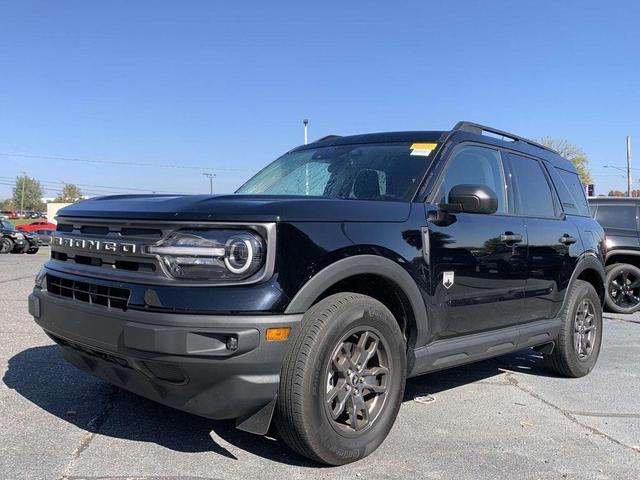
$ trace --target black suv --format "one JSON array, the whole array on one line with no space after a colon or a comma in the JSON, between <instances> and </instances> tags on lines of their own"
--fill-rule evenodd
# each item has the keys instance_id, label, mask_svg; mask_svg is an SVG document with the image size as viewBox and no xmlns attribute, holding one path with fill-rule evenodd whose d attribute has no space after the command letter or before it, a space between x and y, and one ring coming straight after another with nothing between
<instances>
[{"instance_id":1,"label":"black suv","mask_svg":"<svg viewBox=\"0 0 640 480\"><path fill-rule=\"evenodd\" d=\"M265 435L273 419L281 436L295 451L326 464L342 464L363 458L378 447L390 430L402 402L406 378L532 347L542 353L551 370L570 377L582 377L594 367L600 350L602 331L601 303L604 296L604 233L590 213L575 167L552 150L512 134L462 121L451 131L422 131L327 137L292 150L268 165L231 196L120 195L86 200L60 210L50 260L38 275L29 303L30 313L74 365L118 386L170 406L215 419L236 418L238 428Z\"/></svg>"},{"instance_id":2,"label":"black suv","mask_svg":"<svg viewBox=\"0 0 640 480\"><path fill-rule=\"evenodd\" d=\"M640 199L625 197L597 197L589 199L592 212L597 221L601 224L605 231L607 252L606 259L606 288L605 303L608 308L617 313L632 313L640 310L640 227L638 221L639 216Z\"/></svg>"}]
</instances>

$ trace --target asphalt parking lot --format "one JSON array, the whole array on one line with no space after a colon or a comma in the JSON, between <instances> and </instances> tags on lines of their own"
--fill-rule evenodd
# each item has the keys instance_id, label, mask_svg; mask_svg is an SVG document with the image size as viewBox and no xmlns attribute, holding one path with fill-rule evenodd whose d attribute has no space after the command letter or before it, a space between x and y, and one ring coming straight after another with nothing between
<instances>
[{"instance_id":1,"label":"asphalt parking lot","mask_svg":"<svg viewBox=\"0 0 640 480\"><path fill-rule=\"evenodd\" d=\"M623 317L606 316L604 342L598 366L588 377L576 380L554 377L543 370L539 356L527 351L410 380L397 422L386 442L366 460L345 467L323 468L293 454L277 439L258 437L235 430L231 422L216 422L179 412L117 389L66 364L56 346L38 329L27 312L26 298L45 255L1 255L0 262L0 357L2 381L0 385L0 477L8 479L115 478L173 479L392 478L467 479L497 478L524 479L640 479L640 314Z\"/></svg>"}]
</instances>

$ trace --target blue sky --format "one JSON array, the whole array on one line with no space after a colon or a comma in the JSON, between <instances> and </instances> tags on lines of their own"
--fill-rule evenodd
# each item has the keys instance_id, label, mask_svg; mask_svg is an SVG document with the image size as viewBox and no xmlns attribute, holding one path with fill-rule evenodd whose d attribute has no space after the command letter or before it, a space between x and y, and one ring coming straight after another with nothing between
<instances>
[{"instance_id":1,"label":"blue sky","mask_svg":"<svg viewBox=\"0 0 640 480\"><path fill-rule=\"evenodd\" d=\"M43 181L194 193L208 191L208 181L201 173L205 167L215 172L214 192L231 192L263 165L302 141L302 118L309 117L311 140L330 133L345 134L391 130L448 129L460 118L485 123L529 137L553 136L567 139L587 151L598 192L626 188L626 180L603 164L625 166L625 135L631 135L637 150L635 177L640 178L640 2L543 1L370 2L321 2L109 1L18 1L0 3L0 176L13 177L22 170ZM120 162L126 165L23 157L16 154ZM154 168L137 164L177 165L190 168ZM0 198L10 196L10 186L0 185Z\"/></svg>"}]
</instances>

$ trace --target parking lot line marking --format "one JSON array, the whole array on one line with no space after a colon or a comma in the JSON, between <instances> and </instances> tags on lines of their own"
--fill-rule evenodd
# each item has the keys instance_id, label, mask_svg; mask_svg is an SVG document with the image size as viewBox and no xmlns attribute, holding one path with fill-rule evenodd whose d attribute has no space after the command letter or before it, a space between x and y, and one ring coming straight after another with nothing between
<instances>
[{"instance_id":1,"label":"parking lot line marking","mask_svg":"<svg viewBox=\"0 0 640 480\"><path fill-rule=\"evenodd\" d=\"M640 413L617 413L597 412L575 411L566 411L567 414L573 415L593 417L606 417L627 418L640 418Z\"/></svg>"}]
</instances>

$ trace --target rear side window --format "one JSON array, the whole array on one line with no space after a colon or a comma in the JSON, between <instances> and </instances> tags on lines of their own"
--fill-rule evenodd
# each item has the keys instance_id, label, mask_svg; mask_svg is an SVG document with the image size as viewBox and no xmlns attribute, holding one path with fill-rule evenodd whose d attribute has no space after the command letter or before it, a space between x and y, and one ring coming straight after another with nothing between
<instances>
[{"instance_id":1,"label":"rear side window","mask_svg":"<svg viewBox=\"0 0 640 480\"><path fill-rule=\"evenodd\" d=\"M610 228L636 230L636 207L633 205L599 205L596 214L596 219L603 227Z\"/></svg>"},{"instance_id":2,"label":"rear side window","mask_svg":"<svg viewBox=\"0 0 640 480\"><path fill-rule=\"evenodd\" d=\"M557 168L552 167L548 170L553 171L558 175L553 175L553 179L564 210L568 214L575 214L585 216L590 216L590 212L588 202L586 198L584 187L577 173Z\"/></svg>"},{"instance_id":3,"label":"rear side window","mask_svg":"<svg viewBox=\"0 0 640 480\"><path fill-rule=\"evenodd\" d=\"M556 213L552 192L546 176L539 161L526 157L509 153L507 156L509 166L512 191L511 199L513 203L512 208L516 214L527 216L542 217L554 217Z\"/></svg>"}]
</instances>

